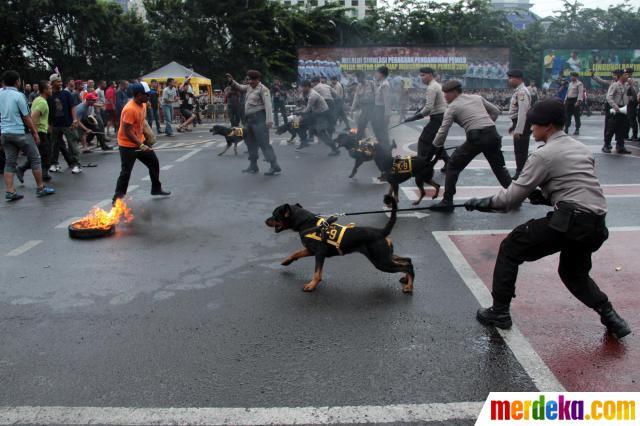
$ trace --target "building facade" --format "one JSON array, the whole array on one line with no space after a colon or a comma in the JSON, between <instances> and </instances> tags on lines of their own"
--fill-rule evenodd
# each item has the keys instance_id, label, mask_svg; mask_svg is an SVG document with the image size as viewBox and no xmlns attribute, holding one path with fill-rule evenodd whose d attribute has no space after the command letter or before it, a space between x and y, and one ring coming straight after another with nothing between
<instances>
[{"instance_id":1,"label":"building facade","mask_svg":"<svg viewBox=\"0 0 640 426\"><path fill-rule=\"evenodd\" d=\"M377 7L378 0L279 0L282 4L289 6L297 6L316 7L331 4L344 7L353 8L351 15L360 19L366 17L371 11Z\"/></svg>"}]
</instances>

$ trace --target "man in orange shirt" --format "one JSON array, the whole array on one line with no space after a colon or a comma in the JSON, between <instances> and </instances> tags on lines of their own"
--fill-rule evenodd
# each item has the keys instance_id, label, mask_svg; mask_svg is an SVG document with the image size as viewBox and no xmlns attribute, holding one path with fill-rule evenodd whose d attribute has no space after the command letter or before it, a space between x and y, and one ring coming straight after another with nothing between
<instances>
[{"instance_id":1,"label":"man in orange shirt","mask_svg":"<svg viewBox=\"0 0 640 426\"><path fill-rule=\"evenodd\" d=\"M129 100L122 111L118 133L118 142L121 161L121 169L113 199L114 205L116 199L123 198L126 194L132 170L136 159L142 162L149 170L149 174L152 184L151 195L168 196L172 192L163 190L159 178L160 170L159 161L154 151L145 143L143 132L144 123L146 118L146 106L150 89L146 82L131 84L129 88L133 95L133 99Z\"/></svg>"}]
</instances>

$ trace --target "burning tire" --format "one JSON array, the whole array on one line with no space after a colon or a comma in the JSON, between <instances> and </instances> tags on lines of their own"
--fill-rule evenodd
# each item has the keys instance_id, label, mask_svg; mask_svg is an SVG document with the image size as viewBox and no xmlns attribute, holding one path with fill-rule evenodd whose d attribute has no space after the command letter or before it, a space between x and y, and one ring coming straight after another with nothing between
<instances>
[{"instance_id":1,"label":"burning tire","mask_svg":"<svg viewBox=\"0 0 640 426\"><path fill-rule=\"evenodd\" d=\"M109 226L104 228L88 228L73 226L78 223L72 223L68 228L69 236L70 238L79 239L90 239L103 237L113 235L116 227L115 224Z\"/></svg>"},{"instance_id":2,"label":"burning tire","mask_svg":"<svg viewBox=\"0 0 640 426\"><path fill-rule=\"evenodd\" d=\"M111 210L107 212L97 207L93 208L88 215L72 223L68 227L69 238L78 239L93 239L112 235L115 233L116 225L121 222L127 223L134 219L130 209L122 199L117 199Z\"/></svg>"}]
</instances>

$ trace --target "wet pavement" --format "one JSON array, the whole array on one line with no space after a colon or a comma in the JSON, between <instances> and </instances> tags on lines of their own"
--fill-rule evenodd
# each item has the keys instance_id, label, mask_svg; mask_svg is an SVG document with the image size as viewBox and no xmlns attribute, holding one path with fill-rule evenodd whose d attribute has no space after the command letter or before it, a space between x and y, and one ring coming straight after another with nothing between
<instances>
[{"instance_id":1,"label":"wet pavement","mask_svg":"<svg viewBox=\"0 0 640 426\"><path fill-rule=\"evenodd\" d=\"M92 241L70 240L65 225L97 204L108 206L119 170L118 153L94 153L83 158L98 164L79 175L53 174L57 195L37 200L31 176L18 189L27 195L21 202L0 204L0 406L127 407L304 407L479 403L492 391L577 390L640 391L638 340L634 333L619 344L606 337L596 315L573 299L556 275L557 261L554 257L523 267L514 308L515 332L499 332L476 323L475 312L486 300L496 250L504 232L529 219L544 215L548 208L527 205L508 215L458 211L453 214L403 215L392 232L396 254L412 257L417 272L414 295L403 295L397 276L379 272L360 254L327 260L323 283L311 294L300 291L313 273L313 260L305 259L283 268L279 262L301 246L296 233L274 234L263 222L278 204L297 202L317 214L381 208L386 186L375 183L376 169L371 162L362 166L355 179L347 178L354 162L344 152L336 159L320 144L299 153L280 136L271 136L284 173L276 178L240 173L247 163L242 144L237 155L218 156L223 138L209 134L207 125L171 140L160 136L159 151L162 183L174 193L168 198L151 198L144 165L137 163L131 181L130 204L136 219L129 225L119 227L116 236ZM640 327L636 278L640 268L634 261L640 229L640 149L634 147L632 157L600 153L603 117L584 118L580 140L594 148L598 174L608 196L612 237L594 257L594 276L635 330ZM459 178L459 198L490 195L499 185L481 155ZM420 121L391 131L403 154L412 151L419 134ZM388 219L384 214L348 218L358 224L382 227ZM400 207L410 207L416 188L411 181L403 183ZM509 166L513 163L512 140L504 136L504 152ZM446 145L462 144L463 132L456 127ZM445 424L468 424L468 416L451 414ZM503 115L498 130L504 135L509 124ZM445 176L436 172L436 180L442 184Z\"/></svg>"}]
</instances>

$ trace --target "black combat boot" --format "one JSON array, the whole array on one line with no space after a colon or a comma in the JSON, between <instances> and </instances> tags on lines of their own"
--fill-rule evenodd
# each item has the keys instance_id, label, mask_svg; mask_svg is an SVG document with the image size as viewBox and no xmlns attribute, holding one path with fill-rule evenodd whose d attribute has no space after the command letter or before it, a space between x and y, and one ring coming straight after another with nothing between
<instances>
[{"instance_id":1,"label":"black combat boot","mask_svg":"<svg viewBox=\"0 0 640 426\"><path fill-rule=\"evenodd\" d=\"M606 327L608 332L618 339L620 339L632 332L626 322L613 308L610 302L607 303L598 308L595 309L600 316L601 323Z\"/></svg>"},{"instance_id":2,"label":"black combat boot","mask_svg":"<svg viewBox=\"0 0 640 426\"><path fill-rule=\"evenodd\" d=\"M257 163L257 160L250 160L250 164L248 168L241 171L244 173L256 174L259 170Z\"/></svg>"},{"instance_id":3,"label":"black combat boot","mask_svg":"<svg viewBox=\"0 0 640 426\"><path fill-rule=\"evenodd\" d=\"M477 312L477 320L482 324L486 326L494 326L503 329L508 329L512 327L512 322L509 310L509 305L502 304L498 302L494 302L492 307L486 308L480 308Z\"/></svg>"},{"instance_id":4,"label":"black combat boot","mask_svg":"<svg viewBox=\"0 0 640 426\"><path fill-rule=\"evenodd\" d=\"M280 167L276 161L275 161L271 163L271 165L270 170L264 173L264 175L269 176L273 176L280 173L281 172L281 168Z\"/></svg>"}]
</instances>

